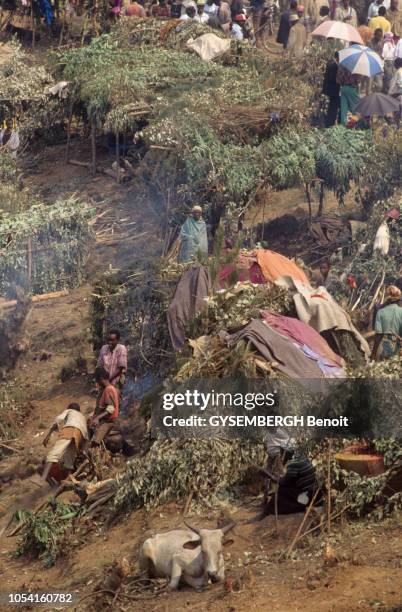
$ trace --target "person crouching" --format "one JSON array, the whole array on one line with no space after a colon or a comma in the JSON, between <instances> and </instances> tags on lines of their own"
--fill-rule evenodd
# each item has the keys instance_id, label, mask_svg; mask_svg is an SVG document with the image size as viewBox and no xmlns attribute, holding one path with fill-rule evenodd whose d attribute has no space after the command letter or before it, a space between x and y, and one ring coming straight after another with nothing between
<instances>
[{"instance_id":1,"label":"person crouching","mask_svg":"<svg viewBox=\"0 0 402 612\"><path fill-rule=\"evenodd\" d=\"M51 428L43 441L43 445L46 447L53 432L59 430L59 437L52 448L47 455L42 477L46 482L53 464L58 464L61 468L69 471L73 471L76 457L79 451L83 446L85 441L88 440L88 432L86 418L81 412L80 405L76 403L70 403L65 411L57 416Z\"/></svg>"}]
</instances>

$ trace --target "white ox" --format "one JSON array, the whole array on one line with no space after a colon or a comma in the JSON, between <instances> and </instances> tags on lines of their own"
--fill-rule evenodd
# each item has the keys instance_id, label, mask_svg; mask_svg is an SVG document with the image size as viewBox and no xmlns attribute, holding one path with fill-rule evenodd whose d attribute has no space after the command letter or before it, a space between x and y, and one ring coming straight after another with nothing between
<instances>
[{"instance_id":1,"label":"white ox","mask_svg":"<svg viewBox=\"0 0 402 612\"><path fill-rule=\"evenodd\" d=\"M169 587L176 590L180 582L185 583L197 589L207 585L209 580L214 583L224 579L224 567L223 546L232 544L233 540L224 540L225 534L236 525L232 523L220 529L199 529L186 524L189 530L175 530L165 533L156 535L146 540L142 547L140 555L140 568L151 578L170 578Z\"/></svg>"}]
</instances>

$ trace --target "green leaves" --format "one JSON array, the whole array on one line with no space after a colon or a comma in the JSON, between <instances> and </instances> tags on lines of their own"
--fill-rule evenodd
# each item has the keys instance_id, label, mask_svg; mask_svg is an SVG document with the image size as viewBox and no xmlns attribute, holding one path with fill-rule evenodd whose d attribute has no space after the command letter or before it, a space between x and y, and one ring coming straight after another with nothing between
<instances>
[{"instance_id":1,"label":"green leaves","mask_svg":"<svg viewBox=\"0 0 402 612\"><path fill-rule=\"evenodd\" d=\"M19 214L6 214L0 220L0 294L14 298L15 286L19 285L34 293L44 293L75 286L81 282L84 274L86 260L89 252L91 233L88 223L91 213L91 208L73 198L65 201L59 200L52 206L36 204L27 211ZM31 283L28 282L28 243L30 239L32 254L32 276Z\"/></svg>"}]
</instances>

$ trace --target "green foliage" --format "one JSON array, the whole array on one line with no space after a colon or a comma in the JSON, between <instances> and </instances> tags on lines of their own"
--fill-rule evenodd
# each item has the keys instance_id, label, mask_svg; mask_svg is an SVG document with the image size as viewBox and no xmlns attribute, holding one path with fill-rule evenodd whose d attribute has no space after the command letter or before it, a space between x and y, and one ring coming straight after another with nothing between
<instances>
[{"instance_id":1,"label":"green foliage","mask_svg":"<svg viewBox=\"0 0 402 612\"><path fill-rule=\"evenodd\" d=\"M282 189L291 187L305 183L315 178L315 164L314 153L316 141L315 137L315 132L301 132L294 129L284 131L273 137L265 144L264 150L269 180L276 188Z\"/></svg>"},{"instance_id":2,"label":"green foliage","mask_svg":"<svg viewBox=\"0 0 402 612\"><path fill-rule=\"evenodd\" d=\"M368 131L349 130L340 125L321 131L314 152L316 168L316 176L324 181L325 186L334 191L341 203L345 195L350 189L352 181L358 182L366 163L371 147L370 135Z\"/></svg>"},{"instance_id":3,"label":"green foliage","mask_svg":"<svg viewBox=\"0 0 402 612\"><path fill-rule=\"evenodd\" d=\"M63 121L64 109L64 102L58 98L48 94L48 88L55 84L53 78L43 65L38 65L28 61L27 56L18 43L10 43L12 52L8 60L0 66L0 123L6 122L11 128L13 119L17 118L21 138L32 138L37 132L50 130L56 124Z\"/></svg>"},{"instance_id":4,"label":"green foliage","mask_svg":"<svg viewBox=\"0 0 402 612\"><path fill-rule=\"evenodd\" d=\"M66 540L65 542L66 535L71 528L73 519L79 514L76 505L68 505L55 500L48 504L45 509L36 514L24 509L16 512L14 516L14 520L24 523L20 536L18 538L18 544L15 552L15 556L26 556L32 558L41 558L45 567L49 567L53 565L65 549Z\"/></svg>"},{"instance_id":5,"label":"green foliage","mask_svg":"<svg viewBox=\"0 0 402 612\"><path fill-rule=\"evenodd\" d=\"M4 215L0 221L0 293L6 296L14 296L16 284L25 287L33 293L44 293L75 286L82 281L89 249L91 233L88 223L92 209L71 197L68 201L58 200L53 206L34 205L29 210L18 215L12 214ZM30 286L28 280L28 243L30 239L32 250L32 280Z\"/></svg>"},{"instance_id":6,"label":"green foliage","mask_svg":"<svg viewBox=\"0 0 402 612\"><path fill-rule=\"evenodd\" d=\"M134 459L127 463L126 471L118 479L117 484L118 488L115 499L115 505L118 510L130 510L142 507L148 509L173 500L188 496L190 490L194 492L193 502L200 507L212 506L235 485L241 482L247 468L256 463L263 464L265 453L263 445L242 440L228 441L215 438L209 439L166 441L156 441L146 457Z\"/></svg>"}]
</instances>

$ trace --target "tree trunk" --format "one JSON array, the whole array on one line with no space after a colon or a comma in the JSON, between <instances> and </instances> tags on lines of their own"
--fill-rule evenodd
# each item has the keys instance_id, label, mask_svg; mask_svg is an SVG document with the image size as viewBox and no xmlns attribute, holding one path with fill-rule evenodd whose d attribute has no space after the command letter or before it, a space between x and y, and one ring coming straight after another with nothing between
<instances>
[{"instance_id":1,"label":"tree trunk","mask_svg":"<svg viewBox=\"0 0 402 612\"><path fill-rule=\"evenodd\" d=\"M96 126L95 119L91 119L91 151L92 155L91 166L91 172L92 176L95 176L96 172Z\"/></svg>"}]
</instances>

